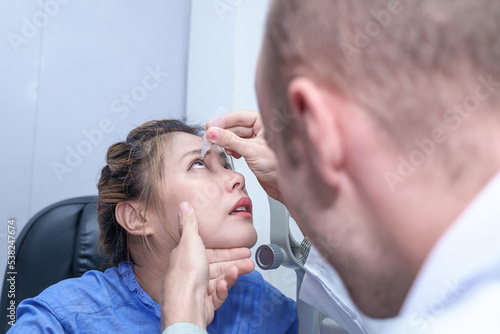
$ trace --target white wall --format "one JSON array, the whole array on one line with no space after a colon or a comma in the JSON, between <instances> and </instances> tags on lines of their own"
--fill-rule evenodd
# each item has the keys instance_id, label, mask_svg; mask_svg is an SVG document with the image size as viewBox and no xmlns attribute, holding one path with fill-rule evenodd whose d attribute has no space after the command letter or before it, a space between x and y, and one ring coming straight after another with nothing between
<instances>
[{"instance_id":1,"label":"white wall","mask_svg":"<svg viewBox=\"0 0 500 334\"><path fill-rule=\"evenodd\" d=\"M86 1L48 0L45 14L38 0L11 1L0 0L0 99L1 103L0 138L1 175L0 198L0 270L2 276L7 254L6 234L8 218L16 218L18 232L35 213L54 202L72 197L97 193L96 185L100 170L104 165L105 152L110 144L123 139L133 127L153 118L185 117L186 68L190 11L190 1L166 0L135 1L129 0Z\"/></svg>"},{"instance_id":2,"label":"white wall","mask_svg":"<svg viewBox=\"0 0 500 334\"><path fill-rule=\"evenodd\" d=\"M220 107L231 111L239 109L258 110L254 87L255 70L268 6L268 0L217 0L213 1L193 0L189 63L187 112L189 119L206 122L217 112ZM244 161L236 161L235 168L245 176L247 189L253 202L254 222L259 238L256 246L252 249L254 254L257 246L270 242L270 223L269 206L267 196ZM270 271L261 271L264 277L288 296L295 299L296 280L294 271L284 268Z\"/></svg>"}]
</instances>

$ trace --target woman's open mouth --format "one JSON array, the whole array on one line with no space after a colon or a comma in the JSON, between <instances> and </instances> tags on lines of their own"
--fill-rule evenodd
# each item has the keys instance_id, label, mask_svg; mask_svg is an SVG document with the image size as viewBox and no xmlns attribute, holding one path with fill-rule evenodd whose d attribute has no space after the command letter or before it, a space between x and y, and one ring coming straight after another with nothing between
<instances>
[{"instance_id":1,"label":"woman's open mouth","mask_svg":"<svg viewBox=\"0 0 500 334\"><path fill-rule=\"evenodd\" d=\"M252 203L250 198L248 197L243 197L239 200L238 200L231 210L229 214L229 215L233 215L246 218L252 218Z\"/></svg>"}]
</instances>

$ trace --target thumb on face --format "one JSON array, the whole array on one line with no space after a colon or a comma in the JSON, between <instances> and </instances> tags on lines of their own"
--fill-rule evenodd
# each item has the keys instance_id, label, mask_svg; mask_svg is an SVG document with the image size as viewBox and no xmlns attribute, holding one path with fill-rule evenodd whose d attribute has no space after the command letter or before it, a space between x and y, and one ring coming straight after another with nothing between
<instances>
[{"instance_id":1,"label":"thumb on face","mask_svg":"<svg viewBox=\"0 0 500 334\"><path fill-rule=\"evenodd\" d=\"M179 230L181 237L185 235L187 236L195 234L198 234L198 227L197 220L192 207L188 202L182 202L179 206L178 214L179 216Z\"/></svg>"}]
</instances>

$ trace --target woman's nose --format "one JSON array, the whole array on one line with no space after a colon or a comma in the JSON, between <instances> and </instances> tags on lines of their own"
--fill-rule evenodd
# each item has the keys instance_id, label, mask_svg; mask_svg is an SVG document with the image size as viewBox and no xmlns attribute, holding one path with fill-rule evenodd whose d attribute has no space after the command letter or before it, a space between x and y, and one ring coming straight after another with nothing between
<instances>
[{"instance_id":1,"label":"woman's nose","mask_svg":"<svg viewBox=\"0 0 500 334\"><path fill-rule=\"evenodd\" d=\"M230 171L229 169L227 178L225 181L225 187L226 191L231 192L237 190L245 190L245 179L242 174L239 173L231 170Z\"/></svg>"}]
</instances>

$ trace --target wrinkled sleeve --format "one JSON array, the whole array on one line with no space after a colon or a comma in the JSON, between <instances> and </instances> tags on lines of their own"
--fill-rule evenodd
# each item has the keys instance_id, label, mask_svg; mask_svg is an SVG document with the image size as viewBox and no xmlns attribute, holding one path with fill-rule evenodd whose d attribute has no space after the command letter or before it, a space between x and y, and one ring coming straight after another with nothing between
<instances>
[{"instance_id":1,"label":"wrinkled sleeve","mask_svg":"<svg viewBox=\"0 0 500 334\"><path fill-rule=\"evenodd\" d=\"M287 298L282 308L279 309L281 314L278 314L278 319L282 319L283 333L292 334L298 334L298 319L296 307L296 303L292 300Z\"/></svg>"},{"instance_id":2,"label":"wrinkled sleeve","mask_svg":"<svg viewBox=\"0 0 500 334\"><path fill-rule=\"evenodd\" d=\"M162 334L207 334L207 332L198 326L191 323L184 322L180 322L169 326L164 330Z\"/></svg>"},{"instance_id":3,"label":"wrinkled sleeve","mask_svg":"<svg viewBox=\"0 0 500 334\"><path fill-rule=\"evenodd\" d=\"M8 334L34 333L35 334L40 333L49 334L64 333L66 332L58 319L50 307L44 302L35 298L31 298L25 300L20 303L17 309L17 320L14 326L12 326L8 332Z\"/></svg>"},{"instance_id":4,"label":"wrinkled sleeve","mask_svg":"<svg viewBox=\"0 0 500 334\"><path fill-rule=\"evenodd\" d=\"M256 321L261 322L260 330L269 333L275 333L298 334L298 319L295 301L285 296L273 286L266 282L264 288L264 298L260 301L258 306L254 305L258 311L256 314Z\"/></svg>"},{"instance_id":5,"label":"wrinkled sleeve","mask_svg":"<svg viewBox=\"0 0 500 334\"><path fill-rule=\"evenodd\" d=\"M263 279L262 275L254 270L253 272L239 277L237 283L230 289L228 297L225 303L215 312L213 321L207 328L208 333L261 333L284 334L296 334L298 331L298 319L296 309L296 304L292 299L288 298L272 285Z\"/></svg>"}]
</instances>

